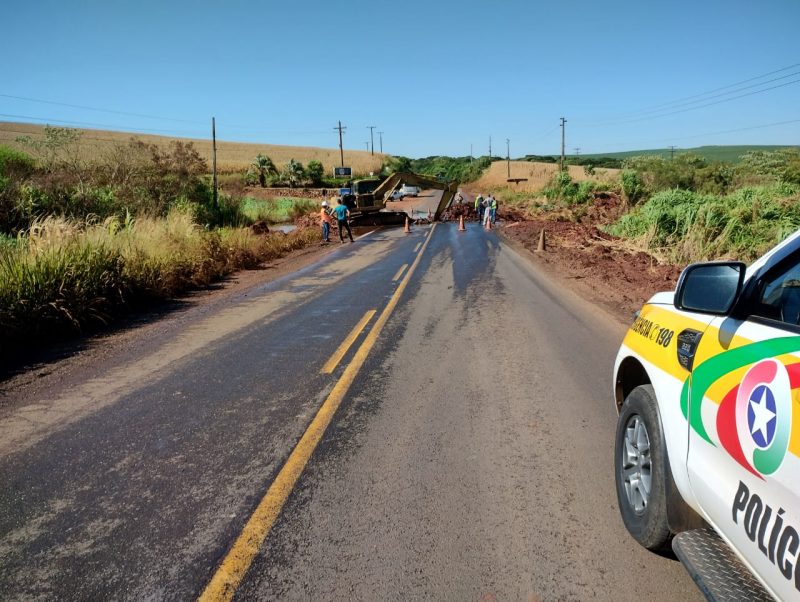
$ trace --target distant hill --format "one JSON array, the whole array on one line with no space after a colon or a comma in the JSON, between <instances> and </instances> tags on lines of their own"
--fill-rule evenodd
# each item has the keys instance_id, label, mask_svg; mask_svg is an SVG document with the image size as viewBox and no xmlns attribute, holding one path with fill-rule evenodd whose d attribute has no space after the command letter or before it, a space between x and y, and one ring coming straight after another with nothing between
<instances>
[{"instance_id":1,"label":"distant hill","mask_svg":"<svg viewBox=\"0 0 800 602\"><path fill-rule=\"evenodd\" d=\"M734 146L703 146L691 148L676 148L674 154L691 153L702 157L709 161L719 161L735 163L739 161L740 157L744 154L751 151L773 151L785 148L800 148L800 146L750 145L738 145ZM620 159L641 155L656 155L669 158L672 151L668 148L662 149L648 149L613 153L591 154L581 154L579 159L588 158L599 158L604 157Z\"/></svg>"},{"instance_id":2,"label":"distant hill","mask_svg":"<svg viewBox=\"0 0 800 602\"><path fill-rule=\"evenodd\" d=\"M262 153L270 157L279 169L293 158L305 165L311 160L317 160L322 163L327 174L331 175L333 167L340 165L340 153L338 148L328 149L315 147L285 146L268 144L228 142L217 139L217 158L219 172L244 172L257 154ZM81 148L87 157L92 158L111 151L116 144L125 143L132 137L164 148L173 140L192 142L199 153L211 164L212 149L211 140L170 137L111 131L81 129ZM23 150L26 148L15 141L21 136L29 136L35 139L43 135L44 125L0 121L0 144ZM353 168L354 173L361 174L379 171L386 156L378 153L372 155L368 152L344 149L345 164Z\"/></svg>"}]
</instances>

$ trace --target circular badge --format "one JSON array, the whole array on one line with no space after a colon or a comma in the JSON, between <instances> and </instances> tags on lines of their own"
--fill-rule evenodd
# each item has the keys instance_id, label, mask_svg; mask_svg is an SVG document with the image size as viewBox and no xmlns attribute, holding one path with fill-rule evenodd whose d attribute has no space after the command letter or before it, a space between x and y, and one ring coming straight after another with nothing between
<instances>
[{"instance_id":1,"label":"circular badge","mask_svg":"<svg viewBox=\"0 0 800 602\"><path fill-rule=\"evenodd\" d=\"M738 387L725 397L717 415L717 425L721 443L731 456L746 469L758 475L768 475L774 473L781 465L788 449L792 420L792 403L790 379L785 366L771 357L753 364L743 377Z\"/></svg>"}]
</instances>

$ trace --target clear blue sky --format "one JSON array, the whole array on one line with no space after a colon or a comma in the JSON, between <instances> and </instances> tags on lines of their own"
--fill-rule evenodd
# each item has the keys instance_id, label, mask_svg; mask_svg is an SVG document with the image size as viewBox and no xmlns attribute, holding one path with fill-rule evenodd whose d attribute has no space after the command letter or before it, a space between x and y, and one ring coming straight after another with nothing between
<instances>
[{"instance_id":1,"label":"clear blue sky","mask_svg":"<svg viewBox=\"0 0 800 602\"><path fill-rule=\"evenodd\" d=\"M595 153L670 146L685 148L707 144L800 144L800 4L799 0L673 0L664 3L645 0L510 0L303 1L79 1L3 0L2 73L0 80L0 119L210 138L210 117L216 115L218 139L336 148L336 121L346 124L345 149L365 149L370 124L383 133L384 151L413 157L441 154L486 154L490 135L494 154L505 156L507 138L511 138L511 155L560 153L559 117L565 116L567 152ZM64 106L80 105L101 111Z\"/></svg>"}]
</instances>

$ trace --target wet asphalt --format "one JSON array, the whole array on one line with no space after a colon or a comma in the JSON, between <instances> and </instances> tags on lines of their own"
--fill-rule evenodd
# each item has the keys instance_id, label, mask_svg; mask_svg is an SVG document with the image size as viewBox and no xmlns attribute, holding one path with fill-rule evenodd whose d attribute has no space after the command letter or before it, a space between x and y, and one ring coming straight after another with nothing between
<instances>
[{"instance_id":1,"label":"wet asphalt","mask_svg":"<svg viewBox=\"0 0 800 602\"><path fill-rule=\"evenodd\" d=\"M632 542L618 518L612 472L614 413L610 381L612 364L624 327L546 279L528 260L473 223L461 234L454 224L438 224L396 307L237 591L237 600L408 600L699 599L699 595L679 563L647 553ZM198 596L373 324L373 319L331 375L319 373L322 366L367 310L382 311L403 277L393 280L403 265L412 263L431 228L424 225L405 235L401 229L377 230L310 266L234 299L226 311L236 316L238 305L257 316L243 327L212 326L221 333L192 353L169 362L136 380L68 421L53 424L33 443L0 458L0 599L139 600L188 600ZM260 313L258 303L274 303Z\"/></svg>"}]
</instances>

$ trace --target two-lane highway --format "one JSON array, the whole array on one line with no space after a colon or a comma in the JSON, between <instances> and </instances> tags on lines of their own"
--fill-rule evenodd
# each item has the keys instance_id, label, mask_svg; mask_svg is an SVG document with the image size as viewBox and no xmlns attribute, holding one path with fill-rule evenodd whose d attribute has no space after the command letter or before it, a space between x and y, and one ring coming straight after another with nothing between
<instances>
[{"instance_id":1,"label":"two-lane highway","mask_svg":"<svg viewBox=\"0 0 800 602\"><path fill-rule=\"evenodd\" d=\"M232 595L239 599L689 599L698 595L679 563L639 550L618 520L612 473L614 414L608 377L623 327L545 279L527 260L474 224L463 234L452 223L403 231L399 228L375 231L301 271L238 296L223 310L199 317L191 326L57 395L13 406L0 416L0 599L192 599L204 593L211 599Z\"/></svg>"}]
</instances>

